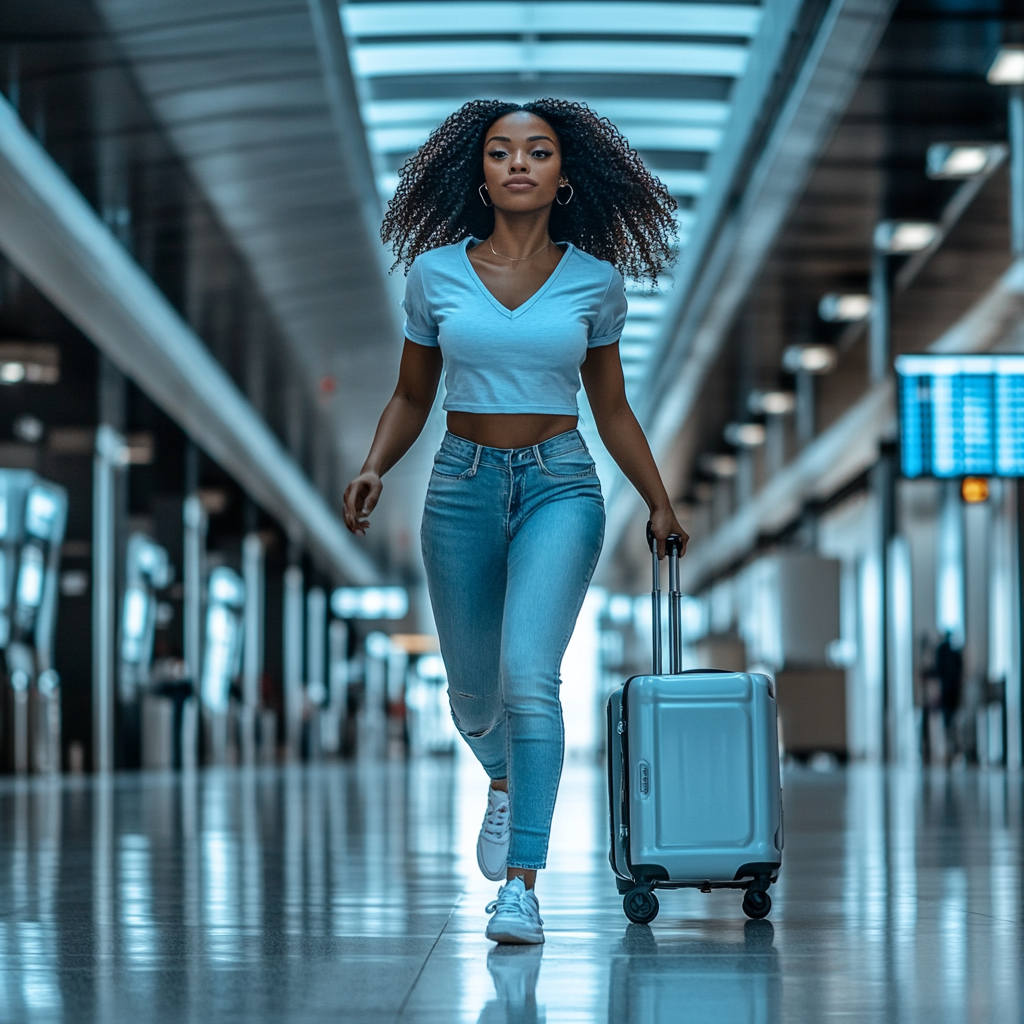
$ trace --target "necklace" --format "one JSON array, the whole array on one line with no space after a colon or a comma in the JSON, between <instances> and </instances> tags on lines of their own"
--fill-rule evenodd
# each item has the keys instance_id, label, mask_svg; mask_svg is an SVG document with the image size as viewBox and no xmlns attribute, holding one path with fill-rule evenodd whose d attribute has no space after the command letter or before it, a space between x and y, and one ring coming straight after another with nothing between
<instances>
[{"instance_id":1,"label":"necklace","mask_svg":"<svg viewBox=\"0 0 1024 1024\"><path fill-rule=\"evenodd\" d=\"M525 257L517 258L510 257L496 252L489 237L488 242L493 254L497 257L506 259L512 262L520 262L528 260L542 252L551 244L550 239L546 241L544 245L539 249Z\"/></svg>"}]
</instances>

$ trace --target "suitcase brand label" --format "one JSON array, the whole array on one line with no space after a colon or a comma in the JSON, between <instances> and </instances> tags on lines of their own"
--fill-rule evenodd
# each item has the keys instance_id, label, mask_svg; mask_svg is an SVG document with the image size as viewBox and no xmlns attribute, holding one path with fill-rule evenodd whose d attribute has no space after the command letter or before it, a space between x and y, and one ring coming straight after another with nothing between
<instances>
[{"instance_id":1,"label":"suitcase brand label","mask_svg":"<svg viewBox=\"0 0 1024 1024\"><path fill-rule=\"evenodd\" d=\"M645 798L649 796L650 792L650 767L647 761L640 761L638 766L639 774L639 791L641 796Z\"/></svg>"}]
</instances>

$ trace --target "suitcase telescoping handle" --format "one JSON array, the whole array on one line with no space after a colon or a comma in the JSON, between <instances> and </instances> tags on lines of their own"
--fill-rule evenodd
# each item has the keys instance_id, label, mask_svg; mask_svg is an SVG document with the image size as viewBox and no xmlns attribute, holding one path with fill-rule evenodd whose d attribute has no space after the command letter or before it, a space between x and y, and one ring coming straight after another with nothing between
<instances>
[{"instance_id":1,"label":"suitcase telescoping handle","mask_svg":"<svg viewBox=\"0 0 1024 1024\"><path fill-rule=\"evenodd\" d=\"M665 546L669 564L669 672L677 675L682 669L681 596L679 578L679 561L682 550L682 536L671 533L666 539ZM647 537L652 556L652 669L655 676L663 673L661 614L661 599L660 564L657 551L657 543L649 521L647 527Z\"/></svg>"}]
</instances>

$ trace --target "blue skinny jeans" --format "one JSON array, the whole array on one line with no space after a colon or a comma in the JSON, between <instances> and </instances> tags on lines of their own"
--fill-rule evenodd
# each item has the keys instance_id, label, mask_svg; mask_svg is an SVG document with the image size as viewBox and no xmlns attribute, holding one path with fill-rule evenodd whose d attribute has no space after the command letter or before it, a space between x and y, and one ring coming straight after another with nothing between
<instances>
[{"instance_id":1,"label":"blue skinny jeans","mask_svg":"<svg viewBox=\"0 0 1024 1024\"><path fill-rule=\"evenodd\" d=\"M549 832L563 762L563 725L559 695L561 662L601 551L605 524L604 503L594 463L579 432L574 430L527 448L497 450L447 433L436 456L425 504L421 537L430 596L449 681L449 701L456 726L491 779L508 779L511 833L508 866L537 870L545 866Z\"/></svg>"}]
</instances>

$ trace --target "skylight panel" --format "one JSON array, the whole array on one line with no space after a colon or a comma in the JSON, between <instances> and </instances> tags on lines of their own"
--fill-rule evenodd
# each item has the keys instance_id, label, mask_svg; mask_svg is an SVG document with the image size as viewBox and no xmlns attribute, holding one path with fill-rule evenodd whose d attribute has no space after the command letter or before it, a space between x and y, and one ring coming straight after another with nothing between
<instances>
[{"instance_id":1,"label":"skylight panel","mask_svg":"<svg viewBox=\"0 0 1024 1024\"><path fill-rule=\"evenodd\" d=\"M554 73L602 71L609 74L653 74L739 76L746 66L747 48L742 46L679 43L544 42L454 42L356 45L353 62L356 73L362 77L401 76L448 73L520 73L525 71Z\"/></svg>"},{"instance_id":2,"label":"skylight panel","mask_svg":"<svg viewBox=\"0 0 1024 1024\"><path fill-rule=\"evenodd\" d=\"M729 118L730 105L721 101L599 98L569 95L567 98L584 100L600 115L607 117L618 126L624 124L694 126L724 126ZM399 100L370 100L363 105L363 119L368 128L395 125L438 124L465 102L466 96L454 96L448 99L434 100L403 99ZM516 102L526 102L537 97L530 95L501 97Z\"/></svg>"},{"instance_id":3,"label":"skylight panel","mask_svg":"<svg viewBox=\"0 0 1024 1024\"><path fill-rule=\"evenodd\" d=\"M707 177L703 172L672 170L662 170L652 167L652 171L663 183L673 196L698 196L703 194L706 189Z\"/></svg>"},{"instance_id":4,"label":"skylight panel","mask_svg":"<svg viewBox=\"0 0 1024 1024\"><path fill-rule=\"evenodd\" d=\"M592 105L597 112L617 124L621 122L708 125L726 125L730 111L730 104L719 101L652 99L621 99L608 98L593 101Z\"/></svg>"},{"instance_id":5,"label":"skylight panel","mask_svg":"<svg viewBox=\"0 0 1024 1024\"><path fill-rule=\"evenodd\" d=\"M376 3L342 4L341 13L346 33L352 38L375 37L536 34L700 35L750 38L758 31L762 17L762 8L753 5L723 4L624 2L497 2L489 3L459 2L442 3Z\"/></svg>"},{"instance_id":6,"label":"skylight panel","mask_svg":"<svg viewBox=\"0 0 1024 1024\"><path fill-rule=\"evenodd\" d=\"M424 126L396 127L369 129L368 136L370 148L377 153L393 153L412 152L419 148L426 140L430 132L436 125L432 124Z\"/></svg>"},{"instance_id":7,"label":"skylight panel","mask_svg":"<svg viewBox=\"0 0 1024 1024\"><path fill-rule=\"evenodd\" d=\"M685 126L634 124L624 120L617 123L617 127L627 138L632 148L641 149L673 150L712 152L719 147L722 137L722 130L717 128Z\"/></svg>"},{"instance_id":8,"label":"skylight panel","mask_svg":"<svg viewBox=\"0 0 1024 1024\"><path fill-rule=\"evenodd\" d=\"M664 310L665 300L659 296L637 295L628 298L628 315L630 320L648 318L658 318Z\"/></svg>"},{"instance_id":9,"label":"skylight panel","mask_svg":"<svg viewBox=\"0 0 1024 1024\"><path fill-rule=\"evenodd\" d=\"M632 341L647 341L651 340L656 336L658 329L657 323L649 320L641 320L635 321L629 318L623 327L622 338Z\"/></svg>"}]
</instances>

